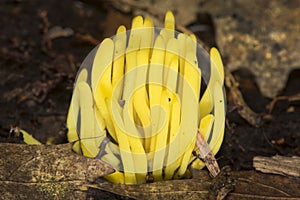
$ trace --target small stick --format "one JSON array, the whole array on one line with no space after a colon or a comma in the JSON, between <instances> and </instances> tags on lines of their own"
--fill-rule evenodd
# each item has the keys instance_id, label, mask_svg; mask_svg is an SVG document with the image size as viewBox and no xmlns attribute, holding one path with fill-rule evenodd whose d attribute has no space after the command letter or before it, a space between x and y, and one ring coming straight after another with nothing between
<instances>
[{"instance_id":1,"label":"small stick","mask_svg":"<svg viewBox=\"0 0 300 200\"><path fill-rule=\"evenodd\" d=\"M233 101L236 105L237 106L239 115L244 119L250 124L253 126L257 127L260 126L262 120L260 115L251 110L244 100L242 94L239 89L238 86L238 84L232 74L228 68L225 68L225 83L229 90L229 92L232 97Z\"/></svg>"},{"instance_id":2,"label":"small stick","mask_svg":"<svg viewBox=\"0 0 300 200\"><path fill-rule=\"evenodd\" d=\"M300 177L300 157L295 156L291 157L288 157L276 155L272 157L267 157L257 156L253 158L253 166L255 169L264 173L280 174L281 175L287 176Z\"/></svg>"},{"instance_id":3,"label":"small stick","mask_svg":"<svg viewBox=\"0 0 300 200\"><path fill-rule=\"evenodd\" d=\"M297 101L299 101L300 99L300 93L296 93L296 94L289 96L279 96L274 98L268 106L269 114L271 114L274 108L276 103L281 100L286 100L290 102Z\"/></svg>"},{"instance_id":4,"label":"small stick","mask_svg":"<svg viewBox=\"0 0 300 200\"><path fill-rule=\"evenodd\" d=\"M42 10L39 14L40 19L41 17L42 23L41 27L43 34L43 46L44 44L49 51L52 47L52 42L50 37L49 36L49 31L50 23L48 19L48 14L46 10Z\"/></svg>"}]
</instances>

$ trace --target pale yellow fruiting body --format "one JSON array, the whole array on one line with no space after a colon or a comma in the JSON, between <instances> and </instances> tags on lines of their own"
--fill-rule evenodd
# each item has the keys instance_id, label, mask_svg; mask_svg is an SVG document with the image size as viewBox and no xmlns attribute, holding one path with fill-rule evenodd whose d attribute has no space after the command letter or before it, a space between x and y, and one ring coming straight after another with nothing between
<instances>
[{"instance_id":1,"label":"pale yellow fruiting body","mask_svg":"<svg viewBox=\"0 0 300 200\"><path fill-rule=\"evenodd\" d=\"M23 139L26 144L34 145L38 145L42 144L41 142L34 138L34 137L24 130L20 129L18 127L11 129L18 135L22 135Z\"/></svg>"},{"instance_id":2,"label":"pale yellow fruiting body","mask_svg":"<svg viewBox=\"0 0 300 200\"><path fill-rule=\"evenodd\" d=\"M154 25L151 19L138 16L133 19L132 27L128 35L124 26L120 26L115 37L111 39L106 39L101 43L96 51L92 65L81 69L76 81L67 120L69 141L74 143L73 150L89 157L96 157L110 164L115 168L116 172L104 178L114 183L137 184L147 182L146 177L152 175L155 181L174 179L184 177L191 162L194 168L200 169L205 166L199 159L195 160L192 153L195 149L197 131L199 128L214 154L218 151L223 140L225 117L225 104L223 87L224 75L222 61L217 49L212 48L210 54L211 67L208 84L203 96L199 97L202 76L201 63L197 57L197 43L195 35L175 34L175 20L173 14L169 10L166 14L164 28L155 33Z\"/></svg>"}]
</instances>

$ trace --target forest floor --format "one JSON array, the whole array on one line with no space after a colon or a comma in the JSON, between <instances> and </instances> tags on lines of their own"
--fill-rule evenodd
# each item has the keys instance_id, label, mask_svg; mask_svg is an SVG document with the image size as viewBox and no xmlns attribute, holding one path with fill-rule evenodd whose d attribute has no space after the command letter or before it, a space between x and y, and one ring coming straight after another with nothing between
<instances>
[{"instance_id":1,"label":"forest floor","mask_svg":"<svg viewBox=\"0 0 300 200\"><path fill-rule=\"evenodd\" d=\"M0 11L1 15L0 22L0 89L1 93L0 100L0 142L10 142L17 143L21 142L18 138L9 137L11 127L17 126L27 131L43 143L50 142L58 144L67 142L65 123L77 71L85 57L94 47L96 43L101 42L104 37L112 36L119 25L124 24L129 27L132 15L121 13L107 6L103 6L99 3L90 5L77 1L37 1L33 0L21 1L8 0L0 3ZM238 109L229 94L227 98L227 118L225 138L220 151L216 156L221 167L228 165L234 170L244 170L253 169L252 160L254 156L272 156L277 154L288 156L300 156L300 101L287 98L278 100L270 114L268 107L272 100L262 96L253 80L253 75L247 71L239 70L232 72L238 83L247 105L262 117L263 121L259 127L255 127L247 123L238 113ZM286 86L279 96L288 96L295 95L300 92L300 71L294 70L290 75Z\"/></svg>"}]
</instances>

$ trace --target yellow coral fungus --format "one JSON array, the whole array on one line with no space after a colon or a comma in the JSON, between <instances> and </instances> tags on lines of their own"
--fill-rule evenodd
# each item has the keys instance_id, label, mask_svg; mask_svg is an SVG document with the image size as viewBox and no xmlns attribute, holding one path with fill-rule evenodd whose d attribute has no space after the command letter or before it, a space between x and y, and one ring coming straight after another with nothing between
<instances>
[{"instance_id":1,"label":"yellow coral fungus","mask_svg":"<svg viewBox=\"0 0 300 200\"><path fill-rule=\"evenodd\" d=\"M223 140L225 117L225 106L223 86L224 76L222 61L217 49L212 48L209 55L197 42L195 36L176 32L174 15L170 11L166 13L164 28L155 28L151 19L138 16L133 19L131 31L126 31L125 26L120 26L115 37L104 39L102 43L92 51L83 63L78 73L71 102L67 121L69 142L74 142L73 149L77 152L89 157L100 159L110 164L117 171L105 178L115 183L136 184L147 182L147 177L152 176L155 181L174 179L184 177L190 163L194 168L201 169L206 165L199 159L194 159L193 151L200 152L202 159L211 150L213 154L217 153ZM201 133L208 148L202 148L197 132ZM201 80L206 81L206 87L202 96L200 96Z\"/></svg>"}]
</instances>

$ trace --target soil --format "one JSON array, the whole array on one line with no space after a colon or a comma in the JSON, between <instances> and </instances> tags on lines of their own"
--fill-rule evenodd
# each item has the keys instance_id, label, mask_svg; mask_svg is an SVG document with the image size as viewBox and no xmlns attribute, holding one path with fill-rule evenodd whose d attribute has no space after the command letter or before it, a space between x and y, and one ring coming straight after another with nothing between
<instances>
[{"instance_id":1,"label":"soil","mask_svg":"<svg viewBox=\"0 0 300 200\"><path fill-rule=\"evenodd\" d=\"M0 142L23 142L10 134L11 127L17 126L27 131L43 143L51 142L55 144L67 142L65 122L77 70L85 57L94 46L106 36L113 35L117 27L122 24L130 25L131 15L119 13L106 4L75 1L60 1L56 0L50 1L24 0L5 0L0 2L0 11L1 15L0 22L1 27L0 32L0 89L1 93L0 102ZM270 156L277 154L291 156L300 156L300 100L279 100L270 114L267 107L273 99L264 98L260 93L251 73L245 70L240 70L233 73L239 84L243 95L247 104L264 119L260 127L253 127L240 117L234 104L228 95L226 132L224 142L217 156L221 167L229 165L235 170L252 169L252 158L257 155ZM279 96L291 96L300 92L300 70L295 70L290 74L288 84ZM73 29L71 36L49 39L49 31L56 26ZM215 44L205 31L196 34L200 37L207 38L208 45ZM207 23L200 20L194 23Z\"/></svg>"}]
</instances>

